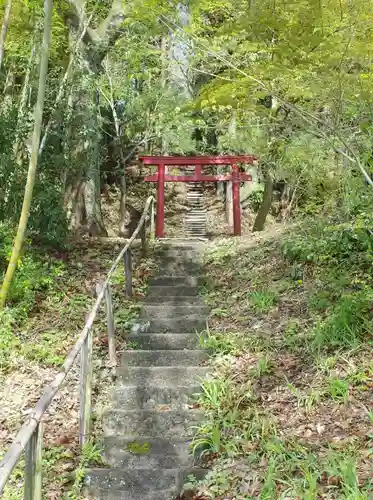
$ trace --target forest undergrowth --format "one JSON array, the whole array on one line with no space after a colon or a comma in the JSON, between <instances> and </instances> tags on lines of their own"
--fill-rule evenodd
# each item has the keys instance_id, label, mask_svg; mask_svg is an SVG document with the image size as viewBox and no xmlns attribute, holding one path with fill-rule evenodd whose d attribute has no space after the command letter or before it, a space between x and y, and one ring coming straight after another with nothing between
<instances>
[{"instance_id":1,"label":"forest undergrowth","mask_svg":"<svg viewBox=\"0 0 373 500\"><path fill-rule=\"evenodd\" d=\"M198 430L193 445L194 451L212 469L203 483L187 485L187 489L199 493L184 498L227 500L270 499L355 499L367 500L373 498L372 462L373 446L373 421L372 302L373 296L371 234L363 220L364 212L357 209L347 218L336 210L323 217L302 218L298 223L271 229L269 234L258 239L224 240L209 246L205 256L206 281L203 291L207 304L212 308L209 329L200 336L201 344L211 350L211 377L203 383L199 402L206 414L206 420Z\"/></svg>"},{"instance_id":2,"label":"forest undergrowth","mask_svg":"<svg viewBox=\"0 0 373 500\"><path fill-rule=\"evenodd\" d=\"M119 245L109 241L85 239L66 244L60 251L27 244L26 251L19 264L18 271L11 290L8 307L0 312L0 396L2 404L0 410L0 455L4 454L22 424L47 385L53 380L77 338L96 293L96 285L105 277L120 249ZM81 450L78 443L79 431L79 360L70 373L64 386L55 398L44 419L43 490L48 500L75 499L80 498L80 489L86 467L100 461L101 454L93 439ZM125 283L123 269L119 267L112 280L112 288L117 336L117 352L121 351L125 343L125 335L138 311L138 301L146 292L146 282L152 268L152 259L140 259L140 247L136 245L134 255L134 300L127 300L123 291ZM105 315L102 309L94 328L94 419L97 423L107 402L112 381L109 363ZM22 458L3 494L7 500L17 500L23 498L24 462ZM12 235L10 230L0 225L0 271L5 264L11 247Z\"/></svg>"}]
</instances>

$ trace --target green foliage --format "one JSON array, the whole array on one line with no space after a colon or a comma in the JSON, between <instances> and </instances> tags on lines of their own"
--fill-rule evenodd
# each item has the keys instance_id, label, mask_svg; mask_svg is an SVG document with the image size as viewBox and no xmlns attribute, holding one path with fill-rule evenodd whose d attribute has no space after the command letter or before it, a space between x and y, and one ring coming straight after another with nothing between
<instances>
[{"instance_id":1,"label":"green foliage","mask_svg":"<svg viewBox=\"0 0 373 500\"><path fill-rule=\"evenodd\" d=\"M276 294L272 293L274 292L263 290L265 291L257 291L249 292L248 296L248 300L251 308L256 312L261 313L265 313L269 311L275 304L277 299Z\"/></svg>"},{"instance_id":2,"label":"green foliage","mask_svg":"<svg viewBox=\"0 0 373 500\"><path fill-rule=\"evenodd\" d=\"M80 458L78 467L75 472L75 480L73 485L72 490L68 495L69 500L78 500L80 496L82 485L83 487L84 479L86 474L86 470L90 467L101 466L103 465L102 455L102 451L99 446L91 441L84 444Z\"/></svg>"},{"instance_id":3,"label":"green foliage","mask_svg":"<svg viewBox=\"0 0 373 500\"><path fill-rule=\"evenodd\" d=\"M369 318L371 313L371 307L373 295L373 290L363 290L358 292L343 295L331 309L325 319L320 320L314 329L314 345L318 348L328 348L332 349L337 347L350 348L355 346L365 339L369 339L371 330Z\"/></svg>"},{"instance_id":4,"label":"green foliage","mask_svg":"<svg viewBox=\"0 0 373 500\"><path fill-rule=\"evenodd\" d=\"M328 381L327 388L327 392L333 400L342 401L347 405L349 394L349 385L348 381L340 379L334 377L330 377Z\"/></svg>"},{"instance_id":5,"label":"green foliage","mask_svg":"<svg viewBox=\"0 0 373 500\"><path fill-rule=\"evenodd\" d=\"M20 260L18 264L18 271L12 284L9 296L10 303L17 308L17 313L24 316L31 310L35 303L37 294L46 293L52 288L56 279L63 275L64 269L61 263L43 261L41 257L36 254L30 254L31 247L29 241L25 249L25 254ZM11 251L13 240L13 230L5 224L0 223L0 275L5 272L6 267Z\"/></svg>"}]
</instances>

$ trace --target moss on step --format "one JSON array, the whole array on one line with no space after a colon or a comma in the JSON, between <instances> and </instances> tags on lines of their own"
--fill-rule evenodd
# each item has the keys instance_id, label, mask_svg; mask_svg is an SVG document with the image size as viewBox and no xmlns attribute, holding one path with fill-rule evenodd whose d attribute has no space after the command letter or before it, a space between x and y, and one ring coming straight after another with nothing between
<instances>
[{"instance_id":1,"label":"moss on step","mask_svg":"<svg viewBox=\"0 0 373 500\"><path fill-rule=\"evenodd\" d=\"M129 452L133 454L144 455L149 453L151 449L151 444L147 442L143 443L138 442L134 441L134 442L128 444L127 448Z\"/></svg>"}]
</instances>

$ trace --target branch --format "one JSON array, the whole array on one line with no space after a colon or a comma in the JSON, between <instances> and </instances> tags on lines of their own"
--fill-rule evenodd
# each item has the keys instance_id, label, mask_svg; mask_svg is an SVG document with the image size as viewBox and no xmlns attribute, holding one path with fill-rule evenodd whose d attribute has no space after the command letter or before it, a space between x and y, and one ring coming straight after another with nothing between
<instances>
[{"instance_id":1,"label":"branch","mask_svg":"<svg viewBox=\"0 0 373 500\"><path fill-rule=\"evenodd\" d=\"M109 14L107 16L96 29L88 28L82 40L90 53L92 58L95 59L95 63L99 65L105 57L109 48L113 46L122 33L121 27L125 18L125 14L122 0L113 0ZM67 15L67 23L74 31L78 31L80 27L87 24L85 9L85 0L68 0L73 9Z\"/></svg>"},{"instance_id":2,"label":"branch","mask_svg":"<svg viewBox=\"0 0 373 500\"><path fill-rule=\"evenodd\" d=\"M110 12L106 18L99 26L96 30L96 32L101 43L103 42L106 43L107 47L111 47L121 35L121 27L125 18L125 14L123 6L123 0L113 0L112 6Z\"/></svg>"}]
</instances>

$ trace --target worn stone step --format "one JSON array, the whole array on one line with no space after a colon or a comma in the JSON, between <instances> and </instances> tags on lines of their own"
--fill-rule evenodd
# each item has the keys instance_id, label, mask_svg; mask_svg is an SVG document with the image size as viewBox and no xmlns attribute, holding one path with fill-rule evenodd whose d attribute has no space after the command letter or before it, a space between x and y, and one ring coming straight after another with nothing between
<instances>
[{"instance_id":1,"label":"worn stone step","mask_svg":"<svg viewBox=\"0 0 373 500\"><path fill-rule=\"evenodd\" d=\"M192 467L195 462L191 448L192 439L179 439L147 438L129 439L114 437L104 438L102 445L104 452L103 456L105 464L111 467L122 468L147 469L154 469L158 468L165 469L172 469L182 467Z\"/></svg>"},{"instance_id":2,"label":"worn stone step","mask_svg":"<svg viewBox=\"0 0 373 500\"><path fill-rule=\"evenodd\" d=\"M97 488L84 488L84 499L93 500L140 500L174 500L176 493L174 489L171 489L148 493L144 493L143 491L134 491L130 492L126 491L113 489L108 490Z\"/></svg>"},{"instance_id":3,"label":"worn stone step","mask_svg":"<svg viewBox=\"0 0 373 500\"><path fill-rule=\"evenodd\" d=\"M205 330L207 326L206 318L202 317L199 315L190 315L183 318L174 318L156 317L151 320L141 319L137 320L137 323L132 326L131 333L186 333L201 332Z\"/></svg>"},{"instance_id":4,"label":"worn stone step","mask_svg":"<svg viewBox=\"0 0 373 500\"><path fill-rule=\"evenodd\" d=\"M193 437L193 428L204 419L204 413L200 410L196 410L192 409L188 410L183 409L177 410L158 411L146 410L129 410L111 409L106 411L103 417L103 430L105 436L119 436L128 438L149 437L165 437L169 438L176 437Z\"/></svg>"},{"instance_id":5,"label":"worn stone step","mask_svg":"<svg viewBox=\"0 0 373 500\"><path fill-rule=\"evenodd\" d=\"M197 287L202 284L204 280L202 275L190 276L191 275L177 276L168 275L165 275L154 278L149 279L149 285L150 289L154 286L180 286L184 287L186 286Z\"/></svg>"},{"instance_id":6,"label":"worn stone step","mask_svg":"<svg viewBox=\"0 0 373 500\"><path fill-rule=\"evenodd\" d=\"M189 385L176 385L170 386L150 385L118 385L114 394L114 405L124 410L128 409L130 410L143 409L154 410L166 407L169 409L175 409L186 408L195 403L201 390L196 381L189 380Z\"/></svg>"},{"instance_id":7,"label":"worn stone step","mask_svg":"<svg viewBox=\"0 0 373 500\"><path fill-rule=\"evenodd\" d=\"M196 316L207 317L210 311L208 307L203 305L199 305L191 304L187 305L181 304L176 304L166 307L162 304L144 304L140 312L140 318L145 318L154 319L159 317L174 318L192 316Z\"/></svg>"},{"instance_id":8,"label":"worn stone step","mask_svg":"<svg viewBox=\"0 0 373 500\"><path fill-rule=\"evenodd\" d=\"M132 343L135 349L155 350L191 349L198 348L200 345L199 340L197 335L193 333L189 334L180 334L182 333L175 334L171 333L167 334L145 333L143 334L132 334L127 337L127 340Z\"/></svg>"},{"instance_id":9,"label":"worn stone step","mask_svg":"<svg viewBox=\"0 0 373 500\"><path fill-rule=\"evenodd\" d=\"M181 251L166 252L162 251L160 252L156 252L155 257L157 260L157 264L160 265L163 263L166 264L171 264L176 262L185 264L196 263L201 263L201 252L192 250L179 250Z\"/></svg>"},{"instance_id":10,"label":"worn stone step","mask_svg":"<svg viewBox=\"0 0 373 500\"><path fill-rule=\"evenodd\" d=\"M148 304L150 305L160 303L166 308L170 306L178 305L197 305L204 306L204 301L202 296L196 295L188 296L178 295L172 296L162 295L162 291L158 291L161 293L156 293L153 292L144 299L143 304Z\"/></svg>"},{"instance_id":11,"label":"worn stone step","mask_svg":"<svg viewBox=\"0 0 373 500\"><path fill-rule=\"evenodd\" d=\"M190 475L194 476L198 480L203 478L208 473L206 469L195 468L153 469L124 469L114 468L112 469L90 469L86 471L84 493L85 496L91 500L172 500L175 495L181 492L183 486Z\"/></svg>"},{"instance_id":12,"label":"worn stone step","mask_svg":"<svg viewBox=\"0 0 373 500\"><path fill-rule=\"evenodd\" d=\"M159 367L137 367L119 366L117 370L118 381L123 384L142 386L147 384L152 385L158 385L159 387L180 386L186 386L192 384L198 384L200 378L204 377L208 371L207 367L181 367L177 366Z\"/></svg>"},{"instance_id":13,"label":"worn stone step","mask_svg":"<svg viewBox=\"0 0 373 500\"><path fill-rule=\"evenodd\" d=\"M162 263L159 267L155 274L159 277L167 275L172 275L178 277L182 277L186 275L191 276L202 275L201 266L192 264L188 265L182 265L175 263L166 265Z\"/></svg>"},{"instance_id":14,"label":"worn stone step","mask_svg":"<svg viewBox=\"0 0 373 500\"><path fill-rule=\"evenodd\" d=\"M149 294L146 298L161 297L183 297L181 296L190 297L199 297L200 289L198 286L188 286L174 285L170 284L172 285L152 286L150 289Z\"/></svg>"},{"instance_id":15,"label":"worn stone step","mask_svg":"<svg viewBox=\"0 0 373 500\"><path fill-rule=\"evenodd\" d=\"M206 350L199 350L126 350L122 355L121 361L123 366L137 366L141 367L164 366L199 366L208 356Z\"/></svg>"}]
</instances>

